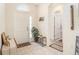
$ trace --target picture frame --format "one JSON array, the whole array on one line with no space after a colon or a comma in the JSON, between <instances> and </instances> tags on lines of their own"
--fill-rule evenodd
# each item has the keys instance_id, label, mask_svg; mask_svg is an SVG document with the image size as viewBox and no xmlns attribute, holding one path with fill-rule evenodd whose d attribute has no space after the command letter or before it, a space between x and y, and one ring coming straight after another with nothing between
<instances>
[{"instance_id":1,"label":"picture frame","mask_svg":"<svg viewBox=\"0 0 79 59\"><path fill-rule=\"evenodd\" d=\"M40 17L39 20L40 21L44 21L44 17Z\"/></svg>"}]
</instances>

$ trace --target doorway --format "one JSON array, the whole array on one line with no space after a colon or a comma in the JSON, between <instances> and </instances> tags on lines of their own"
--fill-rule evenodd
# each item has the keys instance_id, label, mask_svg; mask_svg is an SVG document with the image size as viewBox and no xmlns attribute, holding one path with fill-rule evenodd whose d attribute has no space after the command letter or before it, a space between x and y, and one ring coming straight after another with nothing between
<instances>
[{"instance_id":1,"label":"doorway","mask_svg":"<svg viewBox=\"0 0 79 59\"><path fill-rule=\"evenodd\" d=\"M50 40L50 47L51 47L61 52L63 52L63 45L62 32L63 32L62 29L63 29L62 26L62 22L63 16L62 18L63 12L63 6L61 5L57 5L54 7L53 7L52 3L49 7L49 26Z\"/></svg>"},{"instance_id":2,"label":"doorway","mask_svg":"<svg viewBox=\"0 0 79 59\"><path fill-rule=\"evenodd\" d=\"M53 35L52 44L49 46L59 51L63 52L63 44L62 40L63 42L62 35L62 15L60 13L56 13L53 15L53 19L54 17L52 24L53 22L53 30L54 34Z\"/></svg>"}]
</instances>

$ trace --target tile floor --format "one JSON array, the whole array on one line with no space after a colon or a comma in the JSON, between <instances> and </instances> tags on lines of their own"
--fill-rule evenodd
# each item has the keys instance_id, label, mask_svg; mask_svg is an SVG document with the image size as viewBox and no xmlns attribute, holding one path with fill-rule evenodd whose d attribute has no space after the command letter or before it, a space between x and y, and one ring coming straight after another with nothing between
<instances>
[{"instance_id":1,"label":"tile floor","mask_svg":"<svg viewBox=\"0 0 79 59\"><path fill-rule=\"evenodd\" d=\"M44 46L46 47L42 47L40 44L32 42L31 45L20 48L17 48L15 52L13 51L9 54L22 55L62 55L63 53L54 49L50 47Z\"/></svg>"}]
</instances>

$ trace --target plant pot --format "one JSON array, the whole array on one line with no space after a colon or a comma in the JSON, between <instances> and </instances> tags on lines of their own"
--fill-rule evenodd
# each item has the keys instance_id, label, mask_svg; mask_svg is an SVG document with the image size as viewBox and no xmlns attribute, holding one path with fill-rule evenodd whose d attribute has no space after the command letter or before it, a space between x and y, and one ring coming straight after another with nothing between
<instances>
[{"instance_id":1,"label":"plant pot","mask_svg":"<svg viewBox=\"0 0 79 59\"><path fill-rule=\"evenodd\" d=\"M39 37L35 37L34 41L35 39L35 42L38 42Z\"/></svg>"}]
</instances>

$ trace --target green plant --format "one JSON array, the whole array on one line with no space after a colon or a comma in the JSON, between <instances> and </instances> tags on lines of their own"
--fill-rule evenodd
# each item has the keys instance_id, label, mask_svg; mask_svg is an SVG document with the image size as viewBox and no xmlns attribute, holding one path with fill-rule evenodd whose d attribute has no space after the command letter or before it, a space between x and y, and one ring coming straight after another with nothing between
<instances>
[{"instance_id":1,"label":"green plant","mask_svg":"<svg viewBox=\"0 0 79 59\"><path fill-rule=\"evenodd\" d=\"M36 42L38 40L39 32L39 30L35 27L33 27L32 30L32 35Z\"/></svg>"},{"instance_id":2,"label":"green plant","mask_svg":"<svg viewBox=\"0 0 79 59\"><path fill-rule=\"evenodd\" d=\"M32 35L34 38L39 36L39 32L37 28L35 27L33 27L32 30Z\"/></svg>"}]
</instances>

